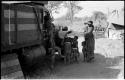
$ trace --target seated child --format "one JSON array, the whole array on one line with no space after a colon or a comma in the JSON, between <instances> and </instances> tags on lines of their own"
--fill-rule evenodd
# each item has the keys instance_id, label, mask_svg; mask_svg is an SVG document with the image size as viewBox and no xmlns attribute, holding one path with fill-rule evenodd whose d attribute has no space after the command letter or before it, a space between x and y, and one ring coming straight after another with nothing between
<instances>
[{"instance_id":1,"label":"seated child","mask_svg":"<svg viewBox=\"0 0 125 80\"><path fill-rule=\"evenodd\" d=\"M72 49L73 55L73 59L78 62L78 57L80 56L78 48L78 43L77 39L78 41L78 36L74 36L72 43Z\"/></svg>"},{"instance_id":2,"label":"seated child","mask_svg":"<svg viewBox=\"0 0 125 80\"><path fill-rule=\"evenodd\" d=\"M82 42L82 46L83 46L82 50L83 56L83 61L86 61L87 60L87 56L86 49L87 51L86 46L86 42L84 42L86 41Z\"/></svg>"}]
</instances>

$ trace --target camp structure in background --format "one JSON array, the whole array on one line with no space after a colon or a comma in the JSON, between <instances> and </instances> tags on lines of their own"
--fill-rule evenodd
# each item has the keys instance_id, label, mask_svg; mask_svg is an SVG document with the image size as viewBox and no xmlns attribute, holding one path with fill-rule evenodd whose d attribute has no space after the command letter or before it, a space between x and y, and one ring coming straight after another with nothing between
<instances>
[{"instance_id":1,"label":"camp structure in background","mask_svg":"<svg viewBox=\"0 0 125 80\"><path fill-rule=\"evenodd\" d=\"M123 37L124 31L124 10L120 9L122 10L116 10L112 11L112 12L109 16L107 22L108 20L108 24L109 23L107 28L106 31L105 36L110 39L121 39Z\"/></svg>"}]
</instances>

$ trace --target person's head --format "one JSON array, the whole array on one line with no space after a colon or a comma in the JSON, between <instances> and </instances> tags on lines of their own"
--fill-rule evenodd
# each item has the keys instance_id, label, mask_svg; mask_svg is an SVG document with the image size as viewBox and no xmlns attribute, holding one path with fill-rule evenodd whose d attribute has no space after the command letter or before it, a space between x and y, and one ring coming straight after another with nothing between
<instances>
[{"instance_id":1,"label":"person's head","mask_svg":"<svg viewBox=\"0 0 125 80\"><path fill-rule=\"evenodd\" d=\"M44 19L47 23L49 21L50 22L54 21L53 20L48 12L47 12L45 16L44 15Z\"/></svg>"},{"instance_id":2,"label":"person's head","mask_svg":"<svg viewBox=\"0 0 125 80\"><path fill-rule=\"evenodd\" d=\"M93 21L88 21L87 24L89 25L93 25Z\"/></svg>"},{"instance_id":3,"label":"person's head","mask_svg":"<svg viewBox=\"0 0 125 80\"><path fill-rule=\"evenodd\" d=\"M67 26L62 29L64 31L68 31L68 27Z\"/></svg>"},{"instance_id":4,"label":"person's head","mask_svg":"<svg viewBox=\"0 0 125 80\"><path fill-rule=\"evenodd\" d=\"M78 38L78 36L74 36L74 39L77 40Z\"/></svg>"}]
</instances>

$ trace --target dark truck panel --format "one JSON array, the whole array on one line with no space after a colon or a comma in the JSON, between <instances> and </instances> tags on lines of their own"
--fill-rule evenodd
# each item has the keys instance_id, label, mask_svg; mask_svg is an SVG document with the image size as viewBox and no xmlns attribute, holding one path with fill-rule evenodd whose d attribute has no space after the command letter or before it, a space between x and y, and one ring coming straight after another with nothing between
<instances>
[{"instance_id":1,"label":"dark truck panel","mask_svg":"<svg viewBox=\"0 0 125 80\"><path fill-rule=\"evenodd\" d=\"M1 45L2 51L5 51L18 48L30 46L37 44L41 44L42 40L43 40L42 38L42 34L39 32L42 31L43 25L42 21L40 23L40 29L42 30L39 30L38 25L37 19L35 13L33 9L34 8L29 5L25 5L19 4L18 5L12 4L2 4L2 18L1 35L1 41L2 47ZM40 20L43 20L40 18L43 18L43 16L40 9L36 8L37 9L40 16L39 17Z\"/></svg>"}]
</instances>

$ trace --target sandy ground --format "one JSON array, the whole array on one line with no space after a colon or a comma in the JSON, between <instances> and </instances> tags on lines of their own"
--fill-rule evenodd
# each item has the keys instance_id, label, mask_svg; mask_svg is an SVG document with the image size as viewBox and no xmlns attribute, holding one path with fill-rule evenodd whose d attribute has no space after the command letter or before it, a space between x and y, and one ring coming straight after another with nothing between
<instances>
[{"instance_id":1,"label":"sandy ground","mask_svg":"<svg viewBox=\"0 0 125 80\"><path fill-rule=\"evenodd\" d=\"M80 37L78 41L79 41L79 50L81 54L80 58L80 62L79 64L75 63L67 65L66 65L62 62L57 62L55 69L55 73L54 74L50 74L48 69L47 68L42 69L42 67L36 70L34 73L31 78L44 78L51 79L49 78L56 79L87 79L115 79L119 78L123 79L124 75L124 44L119 40L111 40L104 38L96 39L95 42L95 58L94 62L89 63L83 62L82 63L83 57L83 56L81 52L82 47L81 46L81 41L85 39L81 37Z\"/></svg>"}]
</instances>

